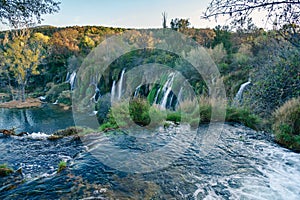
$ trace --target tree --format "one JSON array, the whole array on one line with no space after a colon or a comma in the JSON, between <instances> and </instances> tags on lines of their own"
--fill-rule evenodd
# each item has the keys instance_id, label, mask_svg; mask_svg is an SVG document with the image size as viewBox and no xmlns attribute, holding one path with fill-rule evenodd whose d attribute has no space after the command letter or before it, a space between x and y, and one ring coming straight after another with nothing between
<instances>
[{"instance_id":1,"label":"tree","mask_svg":"<svg viewBox=\"0 0 300 200\"><path fill-rule=\"evenodd\" d=\"M299 33L300 17L300 0L246 0L242 1L238 0L211 0L204 14L204 18L208 19L209 18L227 15L233 21L235 25L245 25L247 21L255 11L259 11L263 10L266 11L265 18L267 23L271 23L275 27L279 26L280 30L278 32L281 36L293 44L295 47L300 48L300 37Z\"/></svg>"},{"instance_id":2,"label":"tree","mask_svg":"<svg viewBox=\"0 0 300 200\"><path fill-rule=\"evenodd\" d=\"M172 19L170 25L171 25L171 29L178 31L183 31L187 29L190 25L189 19L184 19L174 18L176 19Z\"/></svg>"},{"instance_id":3,"label":"tree","mask_svg":"<svg viewBox=\"0 0 300 200\"><path fill-rule=\"evenodd\" d=\"M167 28L167 13L165 12L162 13L163 21L162 19L163 23L162 24L163 28Z\"/></svg>"},{"instance_id":4,"label":"tree","mask_svg":"<svg viewBox=\"0 0 300 200\"><path fill-rule=\"evenodd\" d=\"M300 20L300 0L246 0L242 1L238 0L212 0L206 10L204 14L205 18L217 17L221 15L227 15L231 18L237 21L237 22L244 23L247 18L255 11L266 10L266 19L270 22L284 25L285 24L289 24L294 23L299 24Z\"/></svg>"},{"instance_id":5,"label":"tree","mask_svg":"<svg viewBox=\"0 0 300 200\"><path fill-rule=\"evenodd\" d=\"M43 54L43 43L48 42L49 38L40 33L37 33L31 36L29 35L17 37L7 43L3 53L4 62L3 66L8 66L7 70L12 74L14 79L15 79L19 86L20 92L19 97L21 97L22 101L25 101L25 89L28 84L29 78L33 75L38 75L39 73L38 66L41 62L44 57Z\"/></svg>"},{"instance_id":6,"label":"tree","mask_svg":"<svg viewBox=\"0 0 300 200\"><path fill-rule=\"evenodd\" d=\"M231 34L229 31L229 27L227 26L223 26L222 28L219 24L214 30L216 35L213 41L212 42L212 48L213 48L219 44L223 43L224 47L226 50L228 54L232 53L232 49Z\"/></svg>"},{"instance_id":7,"label":"tree","mask_svg":"<svg viewBox=\"0 0 300 200\"><path fill-rule=\"evenodd\" d=\"M41 16L45 14L52 14L56 12L58 12L60 2L59 2L55 0L0 0L0 22L1 22L14 28L28 27L37 23L40 23L42 19Z\"/></svg>"}]
</instances>

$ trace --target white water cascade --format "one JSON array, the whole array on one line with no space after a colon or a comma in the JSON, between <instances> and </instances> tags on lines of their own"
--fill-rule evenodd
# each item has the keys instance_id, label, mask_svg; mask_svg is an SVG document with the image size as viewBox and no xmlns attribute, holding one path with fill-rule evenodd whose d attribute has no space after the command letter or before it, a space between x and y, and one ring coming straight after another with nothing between
<instances>
[{"instance_id":1,"label":"white water cascade","mask_svg":"<svg viewBox=\"0 0 300 200\"><path fill-rule=\"evenodd\" d=\"M234 99L233 103L234 105L238 105L242 100L242 96L245 89L250 83L251 85L251 81L250 80L248 81L247 82L242 84L239 89Z\"/></svg>"},{"instance_id":2,"label":"white water cascade","mask_svg":"<svg viewBox=\"0 0 300 200\"><path fill-rule=\"evenodd\" d=\"M111 90L111 101L113 102L115 100L116 90L116 81L113 81L112 87Z\"/></svg>"},{"instance_id":3,"label":"white water cascade","mask_svg":"<svg viewBox=\"0 0 300 200\"><path fill-rule=\"evenodd\" d=\"M134 94L135 99L137 96L138 98L138 94L142 85L141 83L140 85L136 87Z\"/></svg>"},{"instance_id":4,"label":"white water cascade","mask_svg":"<svg viewBox=\"0 0 300 200\"><path fill-rule=\"evenodd\" d=\"M118 86L118 100L120 100L122 95L122 89L124 78L125 69L123 69L121 75L120 80Z\"/></svg>"},{"instance_id":5,"label":"white water cascade","mask_svg":"<svg viewBox=\"0 0 300 200\"><path fill-rule=\"evenodd\" d=\"M73 71L71 75L66 75L68 76L66 77L70 76L69 77L67 80L68 83L69 81L71 88L71 90L73 90L75 86L76 72L77 71Z\"/></svg>"},{"instance_id":6,"label":"white water cascade","mask_svg":"<svg viewBox=\"0 0 300 200\"><path fill-rule=\"evenodd\" d=\"M117 85L115 80L114 79L113 84L111 90L111 100L112 102L118 100L120 100L122 96L123 85L124 79L125 69L123 69L121 73L120 79Z\"/></svg>"},{"instance_id":7,"label":"white water cascade","mask_svg":"<svg viewBox=\"0 0 300 200\"><path fill-rule=\"evenodd\" d=\"M171 91L172 91L172 87L175 75L174 73L171 73L169 76L167 81L163 87L162 91L163 97L160 104L160 108L162 109L166 109L168 97Z\"/></svg>"}]
</instances>

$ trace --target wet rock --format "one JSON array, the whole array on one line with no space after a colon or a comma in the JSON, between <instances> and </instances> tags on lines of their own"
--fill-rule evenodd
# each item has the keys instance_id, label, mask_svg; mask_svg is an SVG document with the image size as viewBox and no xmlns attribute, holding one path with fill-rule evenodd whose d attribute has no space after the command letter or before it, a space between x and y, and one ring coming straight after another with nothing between
<instances>
[{"instance_id":1,"label":"wet rock","mask_svg":"<svg viewBox=\"0 0 300 200\"><path fill-rule=\"evenodd\" d=\"M9 129L11 130L5 129L0 129L0 133L4 133L2 134L8 136L15 135L15 133L14 129Z\"/></svg>"},{"instance_id":2,"label":"wet rock","mask_svg":"<svg viewBox=\"0 0 300 200\"><path fill-rule=\"evenodd\" d=\"M6 191L11 190L17 187L18 185L23 183L24 182L24 178L22 173L22 169L21 168L15 171L15 173L12 169L6 168L9 170L9 174L5 175L6 176L1 176L1 172L3 168L0 168L0 193Z\"/></svg>"},{"instance_id":3,"label":"wet rock","mask_svg":"<svg viewBox=\"0 0 300 200\"><path fill-rule=\"evenodd\" d=\"M14 172L13 170L5 166L0 166L0 176L3 177L7 176Z\"/></svg>"},{"instance_id":4,"label":"wet rock","mask_svg":"<svg viewBox=\"0 0 300 200\"><path fill-rule=\"evenodd\" d=\"M98 101L96 105L96 110L98 111L97 113L97 117L99 124L103 124L107 119L107 115L111 106L111 95L109 94L105 94L107 95L102 96Z\"/></svg>"}]
</instances>

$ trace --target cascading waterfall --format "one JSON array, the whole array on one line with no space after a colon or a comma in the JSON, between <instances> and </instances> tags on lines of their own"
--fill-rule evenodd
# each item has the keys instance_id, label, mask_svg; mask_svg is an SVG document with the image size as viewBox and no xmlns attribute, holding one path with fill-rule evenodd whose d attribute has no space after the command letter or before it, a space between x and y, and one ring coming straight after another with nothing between
<instances>
[{"instance_id":1,"label":"cascading waterfall","mask_svg":"<svg viewBox=\"0 0 300 200\"><path fill-rule=\"evenodd\" d=\"M71 88L72 91L74 89L76 76L76 71L73 71L69 78L69 79L68 83L69 81Z\"/></svg>"},{"instance_id":2,"label":"cascading waterfall","mask_svg":"<svg viewBox=\"0 0 300 200\"><path fill-rule=\"evenodd\" d=\"M100 91L98 87L96 87L95 92L92 98L91 99L95 102L93 103L97 103L100 97L101 96Z\"/></svg>"},{"instance_id":3,"label":"cascading waterfall","mask_svg":"<svg viewBox=\"0 0 300 200\"><path fill-rule=\"evenodd\" d=\"M245 89L250 83L251 85L251 80L247 81L247 82L242 84L239 89L234 99L233 103L234 105L238 105L242 100L242 96Z\"/></svg>"},{"instance_id":4,"label":"cascading waterfall","mask_svg":"<svg viewBox=\"0 0 300 200\"><path fill-rule=\"evenodd\" d=\"M159 88L154 99L153 104L157 104L158 97L160 93L161 89L162 88Z\"/></svg>"},{"instance_id":5,"label":"cascading waterfall","mask_svg":"<svg viewBox=\"0 0 300 200\"><path fill-rule=\"evenodd\" d=\"M166 109L168 97L172 89L171 87L168 87L167 91L165 93L161 102L160 107L162 109Z\"/></svg>"},{"instance_id":6,"label":"cascading waterfall","mask_svg":"<svg viewBox=\"0 0 300 200\"><path fill-rule=\"evenodd\" d=\"M122 89L124 78L125 69L123 69L121 75L120 80L118 86L118 100L120 100L122 95Z\"/></svg>"},{"instance_id":7,"label":"cascading waterfall","mask_svg":"<svg viewBox=\"0 0 300 200\"><path fill-rule=\"evenodd\" d=\"M139 92L142 85L141 83L140 85L136 87L134 94L135 99L137 97Z\"/></svg>"},{"instance_id":8,"label":"cascading waterfall","mask_svg":"<svg viewBox=\"0 0 300 200\"><path fill-rule=\"evenodd\" d=\"M172 107L172 103L174 98L174 94L172 94L169 102L168 108L171 108Z\"/></svg>"},{"instance_id":9,"label":"cascading waterfall","mask_svg":"<svg viewBox=\"0 0 300 200\"><path fill-rule=\"evenodd\" d=\"M67 71L66 80L65 82L69 82L70 80L70 73L68 72Z\"/></svg>"},{"instance_id":10,"label":"cascading waterfall","mask_svg":"<svg viewBox=\"0 0 300 200\"><path fill-rule=\"evenodd\" d=\"M116 90L116 81L113 81L112 87L111 90L111 101L113 102L115 100Z\"/></svg>"},{"instance_id":11,"label":"cascading waterfall","mask_svg":"<svg viewBox=\"0 0 300 200\"><path fill-rule=\"evenodd\" d=\"M160 104L160 108L162 109L166 109L168 97L171 91L172 91L172 87L175 75L174 73L171 73L169 76L167 81L163 87L162 91L163 97Z\"/></svg>"}]
</instances>

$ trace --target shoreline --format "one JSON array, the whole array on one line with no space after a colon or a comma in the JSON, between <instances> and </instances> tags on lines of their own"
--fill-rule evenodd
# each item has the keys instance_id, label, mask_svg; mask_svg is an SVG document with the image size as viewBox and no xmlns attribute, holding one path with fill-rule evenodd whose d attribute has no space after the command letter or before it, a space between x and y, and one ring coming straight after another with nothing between
<instances>
[{"instance_id":1,"label":"shoreline","mask_svg":"<svg viewBox=\"0 0 300 200\"><path fill-rule=\"evenodd\" d=\"M42 101L40 99L36 98L28 98L24 101L26 102L22 102L21 100L16 100L0 103L0 108L7 108L11 109L16 108L18 109L27 108L40 107L42 105Z\"/></svg>"}]
</instances>

